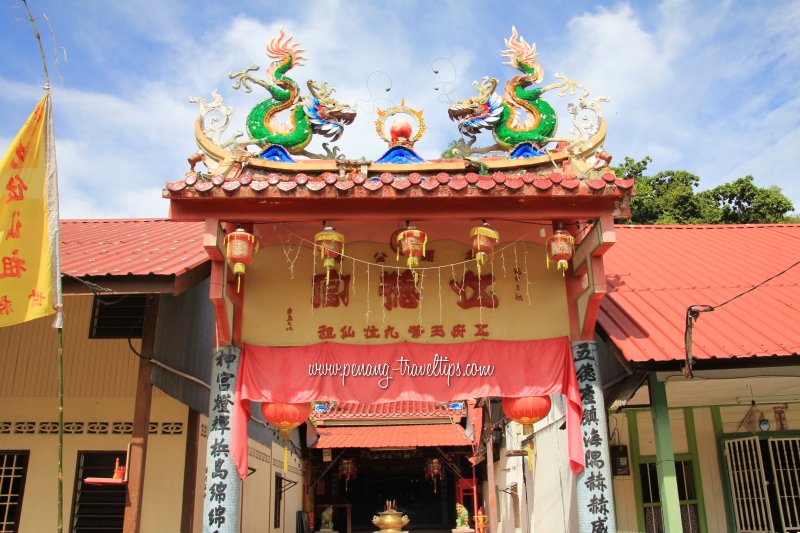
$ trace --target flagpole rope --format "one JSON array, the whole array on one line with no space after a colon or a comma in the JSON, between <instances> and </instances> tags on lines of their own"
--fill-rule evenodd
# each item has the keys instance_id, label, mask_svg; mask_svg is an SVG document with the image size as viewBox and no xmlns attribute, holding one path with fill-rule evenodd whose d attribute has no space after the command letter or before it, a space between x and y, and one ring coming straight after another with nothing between
<instances>
[{"instance_id":1,"label":"flagpole rope","mask_svg":"<svg viewBox=\"0 0 800 533\"><path fill-rule=\"evenodd\" d=\"M63 435L64 431L63 414L64 401L63 380L63 320L61 316L62 312L60 298L58 298L56 327L57 333L58 401L58 429L57 462L57 533L63 533ZM49 96L51 89L49 75L41 35L36 25L36 19L32 13L27 0L22 0L28 14L28 20L32 26L39 48L45 79L44 89ZM48 104L47 113L50 109Z\"/></svg>"},{"instance_id":2,"label":"flagpole rope","mask_svg":"<svg viewBox=\"0 0 800 533\"><path fill-rule=\"evenodd\" d=\"M22 0L28 14L28 21L32 24L39 47L46 85L45 86L46 91L50 92L50 83L48 70L42 42L41 35L35 23L36 17L34 17L31 11L27 0Z\"/></svg>"}]
</instances>

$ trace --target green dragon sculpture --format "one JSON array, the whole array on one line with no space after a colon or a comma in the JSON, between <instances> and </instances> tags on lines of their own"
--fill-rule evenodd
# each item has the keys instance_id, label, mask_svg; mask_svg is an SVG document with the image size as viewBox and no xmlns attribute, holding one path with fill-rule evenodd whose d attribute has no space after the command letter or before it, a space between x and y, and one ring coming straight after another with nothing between
<instances>
[{"instance_id":1,"label":"green dragon sculpture","mask_svg":"<svg viewBox=\"0 0 800 533\"><path fill-rule=\"evenodd\" d=\"M306 62L300 43L292 43L292 36L287 37L282 27L280 34L266 45L266 54L274 60L269 67L267 80L255 79L250 73L259 69L257 65L230 74L234 89L244 88L247 93L252 91L251 82L269 91L270 97L256 105L249 113L246 124L251 138L247 142L264 147L279 145L291 153L319 157L304 150L316 133L336 141L342 135L344 127L354 121L356 114L354 109L331 98L335 89L324 83L318 84L311 80L307 83L311 96L300 97L297 83L287 75L287 71ZM281 121L280 114L286 110L289 114L288 120Z\"/></svg>"},{"instance_id":2,"label":"green dragon sculpture","mask_svg":"<svg viewBox=\"0 0 800 533\"><path fill-rule=\"evenodd\" d=\"M503 98L494 92L498 84L498 79L485 77L481 83L473 82L479 95L456 102L449 108L449 117L458 123L459 131L470 140L465 144L470 153L483 153L495 150L510 150L522 143L530 143L536 150L551 141L557 127L557 116L551 105L540 97L544 92L555 87L530 87L541 82L544 76L542 68L536 58L536 45L527 43L512 26L512 36L504 41L508 48L500 54L510 60L506 64L519 70L524 74L515 76L506 83ZM485 129L492 129L496 144L487 148L471 149L478 133Z\"/></svg>"}]
</instances>

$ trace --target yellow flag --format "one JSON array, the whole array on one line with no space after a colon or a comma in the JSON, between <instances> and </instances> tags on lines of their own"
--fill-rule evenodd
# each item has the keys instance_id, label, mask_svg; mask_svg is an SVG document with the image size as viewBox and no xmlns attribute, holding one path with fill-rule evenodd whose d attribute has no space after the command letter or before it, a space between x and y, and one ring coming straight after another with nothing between
<instances>
[{"instance_id":1,"label":"yellow flag","mask_svg":"<svg viewBox=\"0 0 800 533\"><path fill-rule=\"evenodd\" d=\"M0 327L16 324L55 313L60 306L60 279L58 249L58 208L54 146L48 93L41 100L0 161Z\"/></svg>"}]
</instances>

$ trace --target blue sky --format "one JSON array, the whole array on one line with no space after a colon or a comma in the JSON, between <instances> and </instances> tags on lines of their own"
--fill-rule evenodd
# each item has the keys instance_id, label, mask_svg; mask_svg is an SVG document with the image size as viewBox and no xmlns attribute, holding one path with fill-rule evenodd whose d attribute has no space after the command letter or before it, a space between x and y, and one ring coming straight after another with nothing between
<instances>
[{"instance_id":1,"label":"blue sky","mask_svg":"<svg viewBox=\"0 0 800 533\"><path fill-rule=\"evenodd\" d=\"M759 186L778 185L800 210L800 180L796 179L800 133L800 1L706 2L669 0L649 3L420 1L228 2L172 1L125 2L29 0L36 15L46 14L57 40L54 48L47 22L39 19L51 74L58 157L62 218L158 217L167 215L168 202L160 198L165 182L179 180L188 168L186 158L194 152L193 125L198 109L187 101L190 96L210 97L216 88L236 110L230 130L243 129L247 113L263 94L233 91L227 73L252 65L267 66L264 45L282 25L307 46L309 63L289 74L305 88L307 78L328 82L337 88L337 99L358 106L358 119L345 132L339 144L348 157L379 158L386 146L374 133L374 106L386 107L401 101L423 110L429 131L416 147L423 156L436 157L459 132L447 116L448 101L473 96L472 81L489 74L505 81L517 72L503 65L499 54L513 24L526 40L536 42L547 84L557 71L585 84L594 95L610 96L604 112L610 126L605 147L619 163L625 156L654 158L651 170L680 169L698 174L704 189L751 173ZM6 147L41 96L42 75L38 48L20 2L12 0L0 8L0 146ZM562 116L560 132L566 134L568 120Z\"/></svg>"}]
</instances>

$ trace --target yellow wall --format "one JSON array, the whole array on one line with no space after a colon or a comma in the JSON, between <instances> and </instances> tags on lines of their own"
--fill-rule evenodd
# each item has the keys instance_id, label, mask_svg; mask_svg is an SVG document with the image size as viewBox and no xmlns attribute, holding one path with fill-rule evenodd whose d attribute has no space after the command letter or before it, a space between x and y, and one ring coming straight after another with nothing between
<instances>
[{"instance_id":1,"label":"yellow wall","mask_svg":"<svg viewBox=\"0 0 800 533\"><path fill-rule=\"evenodd\" d=\"M30 454L21 519L21 533L56 530L57 458L57 435L39 433L23 434L17 423L33 422L35 427L57 421L57 399L56 338L50 317L0 330L0 450L29 450ZM138 362L125 340L90 340L88 336L92 305L92 296L69 296L65 300L64 357L65 423L84 422L82 432L64 435L63 462L64 523L68 525L71 515L78 452L112 450L125 451L131 434L112 435L113 422L132 423ZM188 408L154 387L150 421L159 424L158 433L149 435L142 515L142 532L172 532L180 529ZM283 455L280 447L280 466L273 465L273 451L250 439L251 454L250 463L258 471L244 483L242 529L244 533L264 531L267 523L272 524L274 472L281 469ZM194 531L202 532L206 438L200 437L198 445L198 464L196 480ZM284 506L283 531L294 531L295 511L300 509L302 484L287 491ZM89 422L107 422L109 427L104 434L89 434ZM182 423L181 434L163 434L161 423ZM293 455L288 478L300 480L299 459ZM138 351L141 341L133 339L134 346Z\"/></svg>"},{"instance_id":2,"label":"yellow wall","mask_svg":"<svg viewBox=\"0 0 800 533\"><path fill-rule=\"evenodd\" d=\"M478 340L476 324L488 324L489 338L512 340L540 339L567 335L569 331L566 298L563 278L555 269L546 269L544 245L532 243L518 243L484 267L483 276L495 272L495 292L500 303L495 310L489 307L464 309L458 305L459 295L449 286L452 277L460 286L466 271L475 271L475 261L449 268L421 270L421 304L415 309L386 309L379 290L382 268L375 263L375 253L386 255L383 272L396 274L395 256L387 244L356 242L346 244L346 255L373 263L369 266L345 257L340 268L342 275L350 275L349 304L340 303L338 307L312 308L312 273L324 274L320 258L314 259L310 247L288 249L279 245L267 246L256 255L246 273L244 336L246 342L263 345L295 346L320 342L319 326L331 326L336 336L331 341L364 344L406 341L446 343ZM428 250L434 250L435 263L421 262L422 268L463 262L469 249L465 244L452 241L428 242ZM377 326L382 338L366 339L362 330L369 325ZM465 324L466 332L463 338L452 337L451 328L458 324ZM423 337L415 338L408 332L411 325L423 325ZM430 337L433 325L444 325L445 337ZM394 326L399 338L388 339L382 334L387 326ZM341 327L350 325L356 337L341 339ZM521 272L519 282L514 278L515 265ZM288 320L291 308L291 326Z\"/></svg>"},{"instance_id":3,"label":"yellow wall","mask_svg":"<svg viewBox=\"0 0 800 533\"><path fill-rule=\"evenodd\" d=\"M725 496L717 441L714 431L711 407L692 408L696 440L697 460L700 472L708 533L725 533L728 529L725 507ZM618 532L637 532L636 500L633 476L615 476L613 479ZM723 434L747 433L746 427L741 423L750 409L750 405L719 406ZM640 456L655 456L652 421L648 411L636 411L639 433ZM689 453L689 447L684 421L683 409L670 409L670 419L675 453ZM617 429L619 443L628 446L631 453L627 416L623 413L609 415L609 426ZM789 403L785 411L788 430L795 431L800 430L800 403ZM758 408L775 428L773 404L758 404ZM632 469L633 475L639 474Z\"/></svg>"},{"instance_id":4,"label":"yellow wall","mask_svg":"<svg viewBox=\"0 0 800 533\"><path fill-rule=\"evenodd\" d=\"M612 476L617 528L618 533L631 533L637 530L636 498L635 494L633 477L635 473L632 465L628 476ZM629 454L629 461L632 460L627 417L623 414L611 414L609 418L608 424L612 434L612 440L611 444L628 446Z\"/></svg>"},{"instance_id":5,"label":"yellow wall","mask_svg":"<svg viewBox=\"0 0 800 533\"><path fill-rule=\"evenodd\" d=\"M171 398L164 396L153 400L151 422L183 423L182 434L175 435L158 433L149 435L142 516L142 531L175 531L179 530L182 489L187 408ZM90 451L117 450L122 452L120 457L124 462L124 453L130 440L130 434L112 435L112 422L130 422L133 417L133 399L93 398L71 398L65 404L65 422L109 422L107 434L89 434L86 424L81 434L65 434L63 452L63 480L64 523L68 525L71 515L78 451ZM21 434L14 432L0 435L0 450L29 450L30 454L21 519L21 532L53 531L56 527L57 465L57 436L53 434ZM0 421L5 422L40 422L51 422L57 420L55 400L50 398L24 398L2 397L0 401Z\"/></svg>"}]
</instances>

